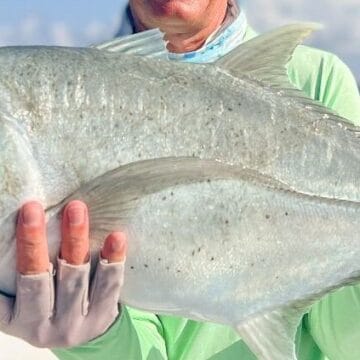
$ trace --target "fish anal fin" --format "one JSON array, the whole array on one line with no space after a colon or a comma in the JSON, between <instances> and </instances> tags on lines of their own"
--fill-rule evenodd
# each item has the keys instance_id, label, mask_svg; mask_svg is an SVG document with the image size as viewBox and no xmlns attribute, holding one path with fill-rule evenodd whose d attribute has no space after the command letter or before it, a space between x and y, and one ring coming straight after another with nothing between
<instances>
[{"instance_id":1,"label":"fish anal fin","mask_svg":"<svg viewBox=\"0 0 360 360\"><path fill-rule=\"evenodd\" d=\"M253 353L257 356L259 360L297 360L295 349L295 337L297 329L301 321L302 317L306 312L305 308L288 307L281 309L258 315L247 320L236 326L237 331Z\"/></svg>"}]
</instances>

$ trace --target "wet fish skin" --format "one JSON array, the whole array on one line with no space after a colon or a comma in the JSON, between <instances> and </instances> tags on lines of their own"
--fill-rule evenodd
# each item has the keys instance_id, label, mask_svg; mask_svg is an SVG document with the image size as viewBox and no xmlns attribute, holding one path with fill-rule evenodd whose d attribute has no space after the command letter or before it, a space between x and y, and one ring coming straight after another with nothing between
<instances>
[{"instance_id":1,"label":"wet fish skin","mask_svg":"<svg viewBox=\"0 0 360 360\"><path fill-rule=\"evenodd\" d=\"M253 339L241 326L260 316L302 301L302 313L308 305L306 301L344 284L356 277L358 253L356 220L359 212L359 142L354 129L342 120L306 101L295 92L290 93L253 78L231 75L232 68L208 65L195 65L166 62L89 49L29 47L0 49L0 159L0 170L3 180L0 185L0 255L0 290L14 294L15 282L13 229L17 208L27 199L37 197L48 208L50 247L54 258L59 242L58 228L60 204L72 194L89 202L95 251L99 248L103 234L113 226L125 226L131 243L122 301L149 310L226 323L236 327L250 345ZM291 350L281 353L282 346L275 346L266 353L258 353L264 359L271 359L276 349L288 360ZM309 258L307 249L319 257Z\"/></svg>"}]
</instances>

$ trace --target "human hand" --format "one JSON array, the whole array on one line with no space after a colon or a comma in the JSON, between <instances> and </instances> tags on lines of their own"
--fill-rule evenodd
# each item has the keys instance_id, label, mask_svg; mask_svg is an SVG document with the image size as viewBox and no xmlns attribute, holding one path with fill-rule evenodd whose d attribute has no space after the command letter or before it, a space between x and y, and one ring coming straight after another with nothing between
<instances>
[{"instance_id":1,"label":"human hand","mask_svg":"<svg viewBox=\"0 0 360 360\"><path fill-rule=\"evenodd\" d=\"M62 238L56 273L56 285L54 285L53 268L49 260L46 235L45 216L42 206L36 202L28 202L20 210L16 231L17 247L17 286L16 299L0 296L0 330L8 334L21 338L35 346L42 347L70 347L84 343L104 333L118 316L118 299L123 280L124 265L127 247L125 235L119 232L113 232L105 240L95 275L90 288L90 296L88 296L90 267L89 258L89 219L86 204L76 200L71 202L64 208L62 223Z\"/></svg>"}]
</instances>

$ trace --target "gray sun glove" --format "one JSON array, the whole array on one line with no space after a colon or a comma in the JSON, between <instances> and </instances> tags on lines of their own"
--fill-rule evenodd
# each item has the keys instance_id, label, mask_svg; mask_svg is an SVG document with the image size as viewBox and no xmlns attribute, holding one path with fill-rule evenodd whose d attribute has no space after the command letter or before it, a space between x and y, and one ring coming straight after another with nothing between
<instances>
[{"instance_id":1,"label":"gray sun glove","mask_svg":"<svg viewBox=\"0 0 360 360\"><path fill-rule=\"evenodd\" d=\"M110 263L100 258L90 290L90 296L88 296L89 283L90 263L77 266L69 264L59 258L56 276L56 291L54 291L54 278L52 270L52 265L49 272L33 275L17 274L17 288L16 299L0 295L0 331L22 339L37 347L58 348L73 347L87 342L104 333L114 321L118 315L118 302L121 287L123 283L124 267L124 262Z\"/></svg>"}]
</instances>

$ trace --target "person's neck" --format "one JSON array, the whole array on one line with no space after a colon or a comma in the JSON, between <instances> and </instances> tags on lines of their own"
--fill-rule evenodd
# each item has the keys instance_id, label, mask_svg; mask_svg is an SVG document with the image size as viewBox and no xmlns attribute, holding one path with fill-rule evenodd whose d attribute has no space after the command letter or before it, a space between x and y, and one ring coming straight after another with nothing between
<instances>
[{"instance_id":1,"label":"person's neck","mask_svg":"<svg viewBox=\"0 0 360 360\"><path fill-rule=\"evenodd\" d=\"M227 8L227 2L223 9L219 10L199 29L194 30L190 23L188 27L187 27L174 19L170 19L167 21L162 20L160 24L150 24L150 26L141 22L139 18L136 16L136 12L132 11L132 13L134 20L136 32L144 31L155 27L159 27L161 31L165 33L164 41L165 39L167 42L167 48L170 52L177 53L182 53L194 51L202 47L211 34L212 34L220 27L226 16Z\"/></svg>"}]
</instances>

